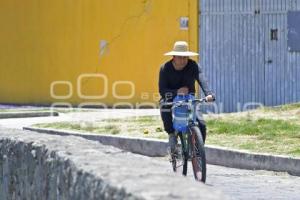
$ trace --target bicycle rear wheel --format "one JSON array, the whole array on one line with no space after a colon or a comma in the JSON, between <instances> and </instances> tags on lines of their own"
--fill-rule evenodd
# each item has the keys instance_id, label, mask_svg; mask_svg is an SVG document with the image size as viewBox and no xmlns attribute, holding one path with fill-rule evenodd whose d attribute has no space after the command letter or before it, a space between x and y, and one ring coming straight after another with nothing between
<instances>
[{"instance_id":1,"label":"bicycle rear wheel","mask_svg":"<svg viewBox=\"0 0 300 200\"><path fill-rule=\"evenodd\" d=\"M191 134L191 144L192 164L194 174L194 178L198 181L206 182L206 159L204 145L201 132L197 126L194 126L190 128Z\"/></svg>"}]
</instances>

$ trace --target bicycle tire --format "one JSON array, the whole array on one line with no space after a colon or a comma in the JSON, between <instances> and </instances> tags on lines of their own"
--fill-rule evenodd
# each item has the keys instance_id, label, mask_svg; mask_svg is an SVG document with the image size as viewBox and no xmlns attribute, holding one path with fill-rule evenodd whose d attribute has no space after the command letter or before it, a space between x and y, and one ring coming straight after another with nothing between
<instances>
[{"instance_id":1,"label":"bicycle tire","mask_svg":"<svg viewBox=\"0 0 300 200\"><path fill-rule=\"evenodd\" d=\"M175 157L173 155L171 159L171 160L173 172L177 172L177 161Z\"/></svg>"},{"instance_id":2,"label":"bicycle tire","mask_svg":"<svg viewBox=\"0 0 300 200\"><path fill-rule=\"evenodd\" d=\"M199 127L195 126L194 126L190 128L191 134L191 143L190 148L191 146L192 164L194 174L194 178L198 181L204 182L205 184L206 178L206 159L204 145L202 135L200 130Z\"/></svg>"},{"instance_id":3,"label":"bicycle tire","mask_svg":"<svg viewBox=\"0 0 300 200\"><path fill-rule=\"evenodd\" d=\"M187 174L188 158L188 151L186 150L185 152L185 149L187 149L184 145L185 145L185 142L183 141L183 137L181 132L179 135L181 141L182 157L183 166L182 173L185 177Z\"/></svg>"}]
</instances>

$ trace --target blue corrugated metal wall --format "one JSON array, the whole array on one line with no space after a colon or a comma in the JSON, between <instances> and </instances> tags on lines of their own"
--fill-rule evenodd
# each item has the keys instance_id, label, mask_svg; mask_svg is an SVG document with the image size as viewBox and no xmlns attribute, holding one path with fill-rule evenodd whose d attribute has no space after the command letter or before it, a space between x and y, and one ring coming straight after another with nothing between
<instances>
[{"instance_id":1,"label":"blue corrugated metal wall","mask_svg":"<svg viewBox=\"0 0 300 200\"><path fill-rule=\"evenodd\" d=\"M300 0L201 0L199 4L200 6L200 38L200 62L203 67L210 84L217 95L217 112L233 112L244 110L248 105L259 103L264 105L271 106L300 101L300 89L299 85L300 75L300 52L289 52L287 48L287 12L290 10L300 10ZM271 29L278 29L278 40L271 40Z\"/></svg>"}]
</instances>

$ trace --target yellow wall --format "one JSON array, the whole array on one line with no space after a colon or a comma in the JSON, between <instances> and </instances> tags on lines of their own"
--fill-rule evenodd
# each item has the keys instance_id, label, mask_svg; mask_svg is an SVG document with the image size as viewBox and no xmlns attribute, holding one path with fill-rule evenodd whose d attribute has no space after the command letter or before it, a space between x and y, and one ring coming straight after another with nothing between
<instances>
[{"instance_id":1,"label":"yellow wall","mask_svg":"<svg viewBox=\"0 0 300 200\"><path fill-rule=\"evenodd\" d=\"M103 102L111 106L117 102L125 102L138 103L147 101L154 102L158 100L152 97L158 90L157 86L159 66L170 58L162 55L173 47L174 40L187 40L190 44L190 50L198 51L198 13L197 0L50 0L30 0L22 1L0 0L0 103L40 104L50 104L54 102L69 102L75 105L84 102ZM79 96L77 81L79 76L86 73L95 74L104 74L108 79L107 95L101 99L86 99ZM101 95L104 91L104 82L102 78L90 78L82 78L81 91L83 95ZM134 84L135 92L132 98L121 100L113 96L112 88L115 81L130 81ZM70 81L74 93L59 100L50 95L50 88L52 81ZM68 85L59 83L54 86L54 95L68 95ZM117 95L129 95L130 85L121 83L116 88ZM181 16L189 16L189 30L179 30L179 20Z\"/></svg>"}]
</instances>

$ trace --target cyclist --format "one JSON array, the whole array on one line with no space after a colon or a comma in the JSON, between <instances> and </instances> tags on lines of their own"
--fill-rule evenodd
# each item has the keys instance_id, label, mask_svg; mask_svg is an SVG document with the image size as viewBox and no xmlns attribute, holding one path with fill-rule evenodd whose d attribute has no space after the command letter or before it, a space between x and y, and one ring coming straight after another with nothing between
<instances>
[{"instance_id":1,"label":"cyclist","mask_svg":"<svg viewBox=\"0 0 300 200\"><path fill-rule=\"evenodd\" d=\"M189 58L189 56L197 56L198 54L194 52L189 51L187 42L183 41L178 41L174 43L173 51L164 54L168 56L173 56L171 60L170 60L161 66L159 74L159 92L161 96L160 102L172 102L176 95L195 94L195 81L197 81L202 89L206 97L206 101L210 102L215 99L215 95L210 89L206 80L203 74L202 69L195 61ZM169 139L169 146L172 154L176 153L177 138L175 135L172 120L171 106L162 105L160 109L161 116L164 126L164 130L168 133ZM203 138L203 142L205 142L206 136L206 127L204 119L197 119Z\"/></svg>"}]
</instances>

